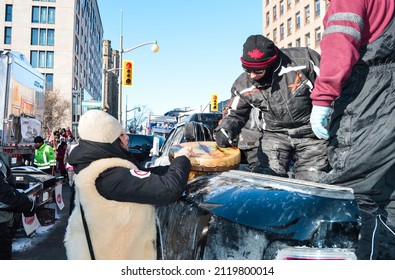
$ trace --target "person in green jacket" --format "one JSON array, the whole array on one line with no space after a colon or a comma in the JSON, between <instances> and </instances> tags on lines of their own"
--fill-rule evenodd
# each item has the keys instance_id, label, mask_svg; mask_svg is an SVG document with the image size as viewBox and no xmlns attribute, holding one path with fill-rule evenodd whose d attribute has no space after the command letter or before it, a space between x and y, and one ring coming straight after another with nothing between
<instances>
[{"instance_id":1,"label":"person in green jacket","mask_svg":"<svg viewBox=\"0 0 395 280\"><path fill-rule=\"evenodd\" d=\"M40 136L36 136L34 140L35 154L34 161L34 165L39 169L49 174L54 175L56 163L56 155L54 150L51 146L44 143L44 139Z\"/></svg>"}]
</instances>

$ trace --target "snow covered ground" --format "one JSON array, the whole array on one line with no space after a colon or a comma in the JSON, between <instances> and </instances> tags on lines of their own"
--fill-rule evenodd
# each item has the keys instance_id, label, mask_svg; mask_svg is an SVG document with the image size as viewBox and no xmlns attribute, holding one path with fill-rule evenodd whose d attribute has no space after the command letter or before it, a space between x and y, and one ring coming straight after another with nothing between
<instances>
[{"instance_id":1,"label":"snow covered ground","mask_svg":"<svg viewBox=\"0 0 395 280\"><path fill-rule=\"evenodd\" d=\"M13 241L12 248L13 252L21 252L26 251L32 248L47 238L48 236L54 228L56 224L51 224L53 225L45 226L41 226L37 228L35 234L29 237L25 236L23 236L24 232L19 233L16 238L15 237Z\"/></svg>"}]
</instances>

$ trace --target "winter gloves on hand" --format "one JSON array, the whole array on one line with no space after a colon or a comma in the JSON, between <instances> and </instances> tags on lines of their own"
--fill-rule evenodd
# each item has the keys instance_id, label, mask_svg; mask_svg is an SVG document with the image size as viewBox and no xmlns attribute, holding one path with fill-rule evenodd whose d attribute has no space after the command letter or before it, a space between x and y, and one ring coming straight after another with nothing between
<instances>
[{"instance_id":1,"label":"winter gloves on hand","mask_svg":"<svg viewBox=\"0 0 395 280\"><path fill-rule=\"evenodd\" d=\"M24 216L26 217L30 217L34 216L34 215L36 212L36 205L34 201L30 199L30 200L32 204L32 205L29 211L23 212Z\"/></svg>"},{"instance_id":2,"label":"winter gloves on hand","mask_svg":"<svg viewBox=\"0 0 395 280\"><path fill-rule=\"evenodd\" d=\"M323 106L313 105L312 110L310 117L310 121L312 129L314 133L319 139L323 139L327 140L329 137L328 130L327 132L326 126L328 122L328 118L331 112L331 107L327 107Z\"/></svg>"},{"instance_id":3,"label":"winter gloves on hand","mask_svg":"<svg viewBox=\"0 0 395 280\"><path fill-rule=\"evenodd\" d=\"M231 147L232 145L232 141L227 132L222 128L218 130L217 130L215 134L215 139L218 146L223 148L227 147Z\"/></svg>"}]
</instances>

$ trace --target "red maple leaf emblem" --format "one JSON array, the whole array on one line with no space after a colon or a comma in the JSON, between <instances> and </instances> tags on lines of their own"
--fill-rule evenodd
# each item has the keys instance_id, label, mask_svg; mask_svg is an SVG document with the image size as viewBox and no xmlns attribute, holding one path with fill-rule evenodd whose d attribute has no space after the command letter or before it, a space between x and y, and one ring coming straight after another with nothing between
<instances>
[{"instance_id":1,"label":"red maple leaf emblem","mask_svg":"<svg viewBox=\"0 0 395 280\"><path fill-rule=\"evenodd\" d=\"M262 52L258 49L253 49L253 50L248 52L248 54L251 58L256 59L258 59L264 56L265 54L266 53Z\"/></svg>"}]
</instances>

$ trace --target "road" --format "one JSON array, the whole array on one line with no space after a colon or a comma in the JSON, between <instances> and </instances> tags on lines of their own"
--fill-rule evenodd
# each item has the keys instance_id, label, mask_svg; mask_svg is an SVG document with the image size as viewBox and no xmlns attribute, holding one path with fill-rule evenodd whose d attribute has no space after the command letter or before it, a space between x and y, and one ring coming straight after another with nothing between
<instances>
[{"instance_id":1,"label":"road","mask_svg":"<svg viewBox=\"0 0 395 280\"><path fill-rule=\"evenodd\" d=\"M70 190L69 185L63 184L62 193L65 206L62 210L57 212L57 218L53 225L39 227L36 231L35 235L31 237L26 237L26 234L22 231L18 231L17 235L13 242L13 249L12 258L15 260L67 260L63 241L69 215L69 210Z\"/></svg>"}]
</instances>

